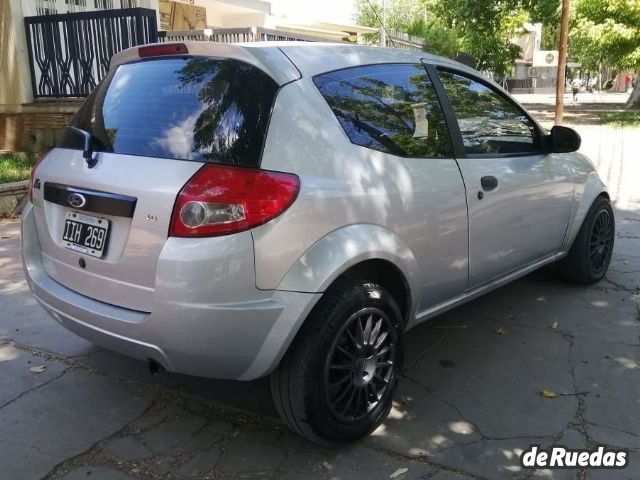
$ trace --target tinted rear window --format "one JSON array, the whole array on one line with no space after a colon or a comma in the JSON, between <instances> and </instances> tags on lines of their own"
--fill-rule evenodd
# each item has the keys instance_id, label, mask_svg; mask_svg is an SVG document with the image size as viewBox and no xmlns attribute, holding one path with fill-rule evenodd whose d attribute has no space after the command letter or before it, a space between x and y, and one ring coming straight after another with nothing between
<instances>
[{"instance_id":1,"label":"tinted rear window","mask_svg":"<svg viewBox=\"0 0 640 480\"><path fill-rule=\"evenodd\" d=\"M275 81L254 66L236 60L199 57L182 57L151 60L122 65L109 74L78 111L70 124L93 133L95 150L116 153L251 166L258 166L268 124L270 112L278 87ZM65 148L82 148L81 138L67 129L59 146Z\"/></svg>"}]
</instances>

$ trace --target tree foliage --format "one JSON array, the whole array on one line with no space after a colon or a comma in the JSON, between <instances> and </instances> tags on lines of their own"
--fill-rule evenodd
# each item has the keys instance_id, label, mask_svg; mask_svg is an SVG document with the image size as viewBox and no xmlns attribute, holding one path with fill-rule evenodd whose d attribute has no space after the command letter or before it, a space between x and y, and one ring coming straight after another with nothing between
<instances>
[{"instance_id":1,"label":"tree foliage","mask_svg":"<svg viewBox=\"0 0 640 480\"><path fill-rule=\"evenodd\" d=\"M460 36L456 29L446 27L436 20L432 20L419 19L408 26L407 33L424 38L428 51L433 54L451 58L455 56L460 50Z\"/></svg>"},{"instance_id":2,"label":"tree foliage","mask_svg":"<svg viewBox=\"0 0 640 480\"><path fill-rule=\"evenodd\" d=\"M640 0L575 0L572 25L570 31L570 52L572 56L579 59L584 66L594 70L601 62L619 69L640 66Z\"/></svg>"},{"instance_id":3,"label":"tree foliage","mask_svg":"<svg viewBox=\"0 0 640 480\"><path fill-rule=\"evenodd\" d=\"M640 67L640 0L575 0L572 25L570 31L570 53L572 57L576 58L588 69L595 70L603 63L616 69L635 68ZM628 108L640 109L640 87L636 87L627 105ZM640 73L635 82L640 80Z\"/></svg>"},{"instance_id":4,"label":"tree foliage","mask_svg":"<svg viewBox=\"0 0 640 480\"><path fill-rule=\"evenodd\" d=\"M509 73L521 52L511 41L521 33L524 22L543 23L542 49L558 49L561 0L386 0L388 28L402 31L425 38L428 52L450 57L459 52L469 53L477 59L476 67L481 70L490 70L499 77ZM572 6L569 43L569 58L580 62L585 69L596 70L601 63L617 69L640 67L640 0L572 0ZM357 20L364 25L379 27L382 16L381 0L357 0Z\"/></svg>"},{"instance_id":5,"label":"tree foliage","mask_svg":"<svg viewBox=\"0 0 640 480\"><path fill-rule=\"evenodd\" d=\"M503 76L511 71L515 61L521 54L520 48L512 43L512 39L523 32L522 27L527 19L527 15L520 0L459 0L452 2L445 0L439 0L435 5L435 11L445 26L458 32L461 50L472 55L477 59L476 68L491 71L498 76Z\"/></svg>"},{"instance_id":6,"label":"tree foliage","mask_svg":"<svg viewBox=\"0 0 640 480\"><path fill-rule=\"evenodd\" d=\"M541 23L543 27L542 29L541 50L559 50L560 32L561 0L524 0L523 7L528 13L530 23Z\"/></svg>"},{"instance_id":7,"label":"tree foliage","mask_svg":"<svg viewBox=\"0 0 640 480\"><path fill-rule=\"evenodd\" d=\"M477 69L490 70L499 76L506 74L513 66L514 61L520 54L520 48L511 43L511 38L519 33L527 17L521 0L458 0L454 2L447 0L387 0L387 28L404 31L425 38L428 52L452 57L457 52L469 53L477 59ZM379 27L382 18L381 3L377 0L357 0L357 21L365 25ZM541 0L527 0L532 2Z\"/></svg>"},{"instance_id":8,"label":"tree foliage","mask_svg":"<svg viewBox=\"0 0 640 480\"><path fill-rule=\"evenodd\" d=\"M424 18L426 1L422 0L386 0L386 23L387 29L402 31L406 32L408 27L414 22ZM380 28L383 15L381 0L357 0L356 5L356 23L366 26Z\"/></svg>"}]
</instances>

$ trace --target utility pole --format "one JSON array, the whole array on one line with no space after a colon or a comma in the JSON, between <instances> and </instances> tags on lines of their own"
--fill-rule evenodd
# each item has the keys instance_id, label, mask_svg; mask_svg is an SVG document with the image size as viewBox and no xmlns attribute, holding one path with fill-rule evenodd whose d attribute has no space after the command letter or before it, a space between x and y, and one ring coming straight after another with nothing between
<instances>
[{"instance_id":1,"label":"utility pole","mask_svg":"<svg viewBox=\"0 0 640 480\"><path fill-rule=\"evenodd\" d=\"M555 124L558 125L562 123L563 119L564 102L566 69L567 51L567 43L570 9L570 0L563 0L562 4L560 34L560 42L556 86Z\"/></svg>"},{"instance_id":2,"label":"utility pole","mask_svg":"<svg viewBox=\"0 0 640 480\"><path fill-rule=\"evenodd\" d=\"M385 48L387 45L386 21L386 1L382 0L382 23L380 33L380 43L381 47Z\"/></svg>"}]
</instances>

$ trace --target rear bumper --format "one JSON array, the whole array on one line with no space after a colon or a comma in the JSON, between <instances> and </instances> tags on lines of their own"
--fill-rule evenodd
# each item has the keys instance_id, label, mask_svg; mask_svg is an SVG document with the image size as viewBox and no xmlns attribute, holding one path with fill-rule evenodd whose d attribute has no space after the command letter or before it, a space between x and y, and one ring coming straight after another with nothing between
<instances>
[{"instance_id":1,"label":"rear bumper","mask_svg":"<svg viewBox=\"0 0 640 480\"><path fill-rule=\"evenodd\" d=\"M223 285L215 285L223 278L212 273L210 281L203 281L202 270L207 267L200 253L192 258L181 244L168 245L159 261L153 308L151 314L123 308L92 299L69 289L49 277L43 266L32 207L28 205L23 212L22 235L22 256L26 279L37 301L62 325L73 332L105 348L144 360L155 360L168 370L193 375L215 378L250 380L266 375L277 365L302 322L321 294L274 291L261 291L254 288L246 288L246 279L235 284L248 291L229 296L229 283L234 284L233 271L226 272ZM215 265L217 255L235 255L246 252L235 252L232 245L242 243L229 237L229 248L217 248L207 259ZM239 271L234 274L247 275Z\"/></svg>"}]
</instances>

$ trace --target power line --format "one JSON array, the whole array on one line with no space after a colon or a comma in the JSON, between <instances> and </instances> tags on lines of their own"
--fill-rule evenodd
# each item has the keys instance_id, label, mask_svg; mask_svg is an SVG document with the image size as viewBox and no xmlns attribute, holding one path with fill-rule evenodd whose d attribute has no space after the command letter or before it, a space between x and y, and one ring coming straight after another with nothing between
<instances>
[{"instance_id":1,"label":"power line","mask_svg":"<svg viewBox=\"0 0 640 480\"><path fill-rule=\"evenodd\" d=\"M373 6L370 0L366 0L368 4L378 21L380 25L384 31L387 37L391 42L393 47L397 48L395 43L393 39L389 34L389 33L380 17Z\"/></svg>"}]
</instances>

